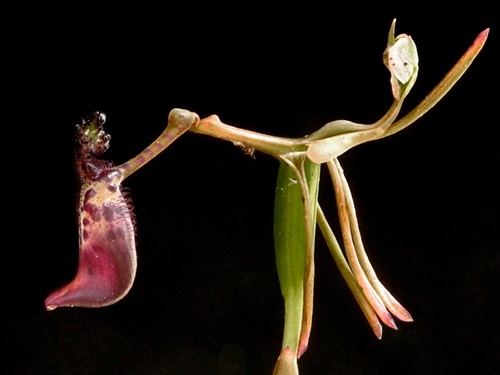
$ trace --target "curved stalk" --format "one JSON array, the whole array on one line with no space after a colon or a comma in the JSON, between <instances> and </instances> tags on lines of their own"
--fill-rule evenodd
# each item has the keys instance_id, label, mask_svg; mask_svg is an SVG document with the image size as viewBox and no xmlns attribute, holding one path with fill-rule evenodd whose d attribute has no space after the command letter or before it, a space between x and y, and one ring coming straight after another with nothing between
<instances>
[{"instance_id":1,"label":"curved stalk","mask_svg":"<svg viewBox=\"0 0 500 375\"><path fill-rule=\"evenodd\" d=\"M473 43L461 58L430 93L417 106L404 117L393 124L389 127L382 137L387 137L405 128L413 123L421 117L437 104L448 92L462 76L472 63L483 47L489 34L489 28L487 28L477 36Z\"/></svg>"},{"instance_id":2,"label":"curved stalk","mask_svg":"<svg viewBox=\"0 0 500 375\"><path fill-rule=\"evenodd\" d=\"M308 141L307 137L297 138L288 138L269 135L239 128L223 123L217 115L211 115L203 119L195 126L190 129L191 132L207 135L224 140L232 142L236 145L255 149L262 152L275 156L288 153L304 151L307 149Z\"/></svg>"},{"instance_id":3,"label":"curved stalk","mask_svg":"<svg viewBox=\"0 0 500 375\"><path fill-rule=\"evenodd\" d=\"M122 174L124 179L126 178L150 161L170 145L183 134L199 122L199 117L196 113L181 109L172 109L168 118L168 123L166 129L161 133L159 137L140 153L128 161L122 164L118 168Z\"/></svg>"}]
</instances>

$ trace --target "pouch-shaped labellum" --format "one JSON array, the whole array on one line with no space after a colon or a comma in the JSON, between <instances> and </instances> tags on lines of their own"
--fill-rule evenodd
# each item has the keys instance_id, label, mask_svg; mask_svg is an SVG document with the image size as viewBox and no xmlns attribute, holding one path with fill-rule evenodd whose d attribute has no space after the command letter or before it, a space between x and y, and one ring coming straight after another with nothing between
<instances>
[{"instance_id":1,"label":"pouch-shaped labellum","mask_svg":"<svg viewBox=\"0 0 500 375\"><path fill-rule=\"evenodd\" d=\"M54 292L48 296L45 302L46 308L50 310L63 306L98 307L109 305L118 301L128 292L133 283L137 267L133 220L127 203L119 188L119 183L121 174L118 170L104 171L99 179L86 187L80 200L79 225L79 240L80 244L78 269L75 279L69 284Z\"/></svg>"},{"instance_id":2,"label":"pouch-shaped labellum","mask_svg":"<svg viewBox=\"0 0 500 375\"><path fill-rule=\"evenodd\" d=\"M83 121L77 128L77 138L79 142L77 153L77 169L81 184L78 212L79 218L79 260L77 272L73 281L50 294L45 301L46 310L51 310L63 306L100 307L112 304L124 297L130 289L134 281L137 265L134 226L134 220L128 200L121 192L122 172L107 162L97 159L108 147L109 136L101 130L105 119L101 113L96 112L90 122Z\"/></svg>"}]
</instances>

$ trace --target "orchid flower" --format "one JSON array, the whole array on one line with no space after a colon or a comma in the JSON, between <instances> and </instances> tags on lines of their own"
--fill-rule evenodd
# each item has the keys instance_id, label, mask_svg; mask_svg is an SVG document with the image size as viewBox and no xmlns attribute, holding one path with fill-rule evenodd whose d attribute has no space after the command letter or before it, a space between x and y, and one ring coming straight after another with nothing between
<instances>
[{"instance_id":1,"label":"orchid flower","mask_svg":"<svg viewBox=\"0 0 500 375\"><path fill-rule=\"evenodd\" d=\"M485 44L490 29L481 32L471 46L444 78L425 98L421 103L401 119L397 119L404 101L417 79L419 59L415 42L408 34L395 35L395 19L390 28L387 46L383 54L383 62L389 71L393 103L382 118L373 124L360 124L345 120L332 121L313 133L300 138L285 138L249 131L223 123L216 114L200 119L196 113L180 109L172 110L166 130L149 147L126 163L116 166L98 159L108 147L109 137L102 129L105 118L99 113L77 126L79 146L77 157L77 169L81 184L79 216L80 236L80 258L76 277L71 283L51 294L45 301L48 311L61 306L102 307L116 302L124 297L132 285L136 267L133 217L128 200L121 192L121 183L129 176L161 152L180 136L188 131L230 141L252 155L256 150L275 157L279 162L275 194L274 229L276 265L285 306L284 329L281 351L272 374L298 374L298 360L307 350L312 324L315 263L314 259L316 226L320 229L335 262L353 294L377 338L382 338L383 324L397 330L395 319L405 322L413 321L411 314L398 302L379 280L365 251L359 227L353 198L338 158L353 147L394 134L412 124L435 105L463 75ZM334 189L343 247L336 238L318 201L321 169L324 164L328 170Z\"/></svg>"},{"instance_id":2,"label":"orchid flower","mask_svg":"<svg viewBox=\"0 0 500 375\"><path fill-rule=\"evenodd\" d=\"M186 131L200 119L196 114L185 110L173 109L170 114L167 128L153 143L138 155L120 166L116 166L100 158L109 147L110 135L102 130L106 119L105 114L97 111L77 124L76 169L80 185L78 215L79 233L79 261L76 276L70 283L52 292L45 300L46 310L53 310L59 307L103 307L116 303L126 295L133 285L137 267L137 258L135 242L135 221L130 200L122 191L122 181L144 165Z\"/></svg>"}]
</instances>

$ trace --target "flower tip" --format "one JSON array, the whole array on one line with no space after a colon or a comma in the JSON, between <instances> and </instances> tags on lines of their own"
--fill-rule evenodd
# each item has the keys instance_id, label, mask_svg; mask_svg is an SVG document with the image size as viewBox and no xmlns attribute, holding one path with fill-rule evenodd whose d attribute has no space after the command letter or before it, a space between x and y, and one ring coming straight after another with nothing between
<instances>
[{"instance_id":1,"label":"flower tip","mask_svg":"<svg viewBox=\"0 0 500 375\"><path fill-rule=\"evenodd\" d=\"M301 342L300 344L299 342L299 347L297 353L297 357L299 360L301 356L307 351L308 347L308 342Z\"/></svg>"},{"instance_id":2,"label":"flower tip","mask_svg":"<svg viewBox=\"0 0 500 375\"><path fill-rule=\"evenodd\" d=\"M57 308L57 306L54 306L49 303L49 305L46 301L45 306L46 311L51 311Z\"/></svg>"},{"instance_id":3,"label":"flower tip","mask_svg":"<svg viewBox=\"0 0 500 375\"><path fill-rule=\"evenodd\" d=\"M73 281L51 293L45 300L45 307L47 311L51 311L59 307L83 307L92 308L108 306L117 302L123 298L128 292L132 286L135 274L135 266L123 272L115 272L115 269L107 270L92 268L88 274L85 266L82 266Z\"/></svg>"},{"instance_id":4,"label":"flower tip","mask_svg":"<svg viewBox=\"0 0 500 375\"><path fill-rule=\"evenodd\" d=\"M77 273L74 279L68 284L52 292L45 300L45 306L48 312L58 307L104 307L115 303L122 299L129 291L133 284L136 272L137 264L135 246L135 242L125 240L119 236L112 236L116 231L110 231L105 238L108 243L97 233L89 238L94 240L84 240L81 247Z\"/></svg>"},{"instance_id":5,"label":"flower tip","mask_svg":"<svg viewBox=\"0 0 500 375\"><path fill-rule=\"evenodd\" d=\"M489 34L490 28L487 28L484 30L478 35L473 43L472 48L477 48L481 49L485 43L487 38Z\"/></svg>"},{"instance_id":6,"label":"flower tip","mask_svg":"<svg viewBox=\"0 0 500 375\"><path fill-rule=\"evenodd\" d=\"M381 320L389 327L395 330L398 330L397 326L393 318L389 312L383 313L381 317L380 315Z\"/></svg>"},{"instance_id":7,"label":"flower tip","mask_svg":"<svg viewBox=\"0 0 500 375\"><path fill-rule=\"evenodd\" d=\"M404 322L412 322L414 321L412 316L411 316L408 311L406 314L401 314L397 316L398 319Z\"/></svg>"},{"instance_id":8,"label":"flower tip","mask_svg":"<svg viewBox=\"0 0 500 375\"><path fill-rule=\"evenodd\" d=\"M372 329L374 333L377 338L377 339L381 340L382 339L383 329L382 325L377 323L377 324L372 325Z\"/></svg>"},{"instance_id":9,"label":"flower tip","mask_svg":"<svg viewBox=\"0 0 500 375\"><path fill-rule=\"evenodd\" d=\"M44 305L46 311L51 311L57 308L59 306L56 304L54 304L54 295L56 292L57 291L53 291L50 295L45 298Z\"/></svg>"},{"instance_id":10,"label":"flower tip","mask_svg":"<svg viewBox=\"0 0 500 375\"><path fill-rule=\"evenodd\" d=\"M491 28L486 28L486 29L482 31L479 35L479 38L481 39L485 38L484 39L488 36L490 29Z\"/></svg>"},{"instance_id":11,"label":"flower tip","mask_svg":"<svg viewBox=\"0 0 500 375\"><path fill-rule=\"evenodd\" d=\"M404 307L400 305L401 306L397 306L396 310L393 313L395 317L401 321L406 322L413 322L413 319L411 315Z\"/></svg>"}]
</instances>

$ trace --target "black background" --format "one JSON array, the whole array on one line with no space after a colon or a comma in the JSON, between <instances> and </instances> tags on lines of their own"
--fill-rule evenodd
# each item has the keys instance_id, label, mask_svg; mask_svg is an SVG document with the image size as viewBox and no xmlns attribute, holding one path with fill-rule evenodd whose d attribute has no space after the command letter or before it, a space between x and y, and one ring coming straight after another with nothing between
<instances>
[{"instance_id":1,"label":"black background","mask_svg":"<svg viewBox=\"0 0 500 375\"><path fill-rule=\"evenodd\" d=\"M74 9L25 8L10 16L16 19L5 33L4 68L4 268L1 369L7 374L271 374L281 344L283 307L274 261L272 227L274 188L278 162L259 152L254 160L230 143L189 132L124 183L133 200L137 221L138 274L130 294L116 305L100 309L63 308L46 313L43 303L46 295L75 276L78 252L75 201L77 186L73 169L74 126L81 117L99 109L107 114L106 129L112 136L108 158L119 164L136 155L162 132L171 108L191 109L202 117L215 114L231 125L279 136L302 136L337 118L368 124L381 117L391 103L389 74L381 61L391 21L397 19L396 34L407 33L415 39L420 57L420 75L403 108L403 114L421 101L463 54L481 31L491 28L487 44L469 70L445 98L414 125L393 137L359 146L339 157L355 198L365 246L381 281L413 315L414 323L398 323L399 331L386 328L381 341L375 338L333 262L320 235L317 239L315 309L309 349L299 361L301 374L498 374L498 278L499 255L498 154L498 11L482 8L438 15L429 11L418 15L412 10L358 7L355 11L309 5L274 9L241 3L223 8L122 6L113 10L74 4ZM327 172L321 182L320 203L334 220L335 207Z\"/></svg>"}]
</instances>

